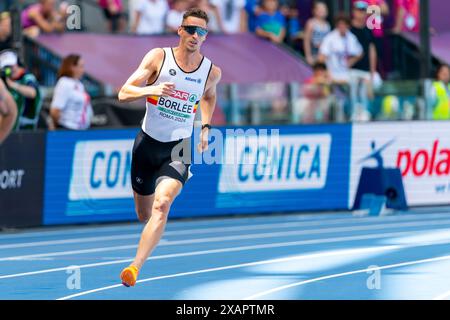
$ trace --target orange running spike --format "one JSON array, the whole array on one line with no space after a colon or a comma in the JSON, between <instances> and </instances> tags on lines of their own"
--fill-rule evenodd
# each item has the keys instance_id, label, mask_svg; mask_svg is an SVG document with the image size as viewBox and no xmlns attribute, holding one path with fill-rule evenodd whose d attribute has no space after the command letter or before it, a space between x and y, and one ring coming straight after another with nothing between
<instances>
[{"instance_id":1,"label":"orange running spike","mask_svg":"<svg viewBox=\"0 0 450 320\"><path fill-rule=\"evenodd\" d=\"M136 282L139 270L138 272L138 270L136 266L132 266L132 265L122 270L120 275L122 282L123 285L127 287L134 286Z\"/></svg>"}]
</instances>

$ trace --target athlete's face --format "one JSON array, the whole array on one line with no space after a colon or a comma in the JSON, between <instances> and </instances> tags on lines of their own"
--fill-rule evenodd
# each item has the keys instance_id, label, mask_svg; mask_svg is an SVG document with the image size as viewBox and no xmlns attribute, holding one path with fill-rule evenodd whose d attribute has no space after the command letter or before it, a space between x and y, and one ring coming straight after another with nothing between
<instances>
[{"instance_id":1,"label":"athlete's face","mask_svg":"<svg viewBox=\"0 0 450 320\"><path fill-rule=\"evenodd\" d=\"M202 28L207 30L207 25L205 20L200 18L190 16L186 18L182 23L178 30L178 34L180 37L181 41L180 43L187 51L192 52L198 51L205 40L207 35L201 36L196 32L194 34L190 34L183 26L193 26Z\"/></svg>"}]
</instances>

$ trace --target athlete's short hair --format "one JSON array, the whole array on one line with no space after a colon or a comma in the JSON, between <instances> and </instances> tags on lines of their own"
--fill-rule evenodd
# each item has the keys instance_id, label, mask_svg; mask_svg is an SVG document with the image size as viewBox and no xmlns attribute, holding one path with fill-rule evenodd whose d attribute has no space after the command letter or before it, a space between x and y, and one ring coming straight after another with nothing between
<instances>
[{"instance_id":1,"label":"athlete's short hair","mask_svg":"<svg viewBox=\"0 0 450 320\"><path fill-rule=\"evenodd\" d=\"M209 18L206 12L198 8L192 8L190 9L184 13L183 17L183 21L189 17L194 17L202 19L206 21L207 24L209 22Z\"/></svg>"}]
</instances>

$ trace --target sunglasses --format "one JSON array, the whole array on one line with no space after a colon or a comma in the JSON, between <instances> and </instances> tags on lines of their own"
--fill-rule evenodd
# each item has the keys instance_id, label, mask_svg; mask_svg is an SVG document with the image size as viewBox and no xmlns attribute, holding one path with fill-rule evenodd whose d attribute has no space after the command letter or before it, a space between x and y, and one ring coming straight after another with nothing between
<instances>
[{"instance_id":1,"label":"sunglasses","mask_svg":"<svg viewBox=\"0 0 450 320\"><path fill-rule=\"evenodd\" d=\"M207 29L197 26L184 25L180 26L188 33L191 35L195 35L193 34L197 33L199 37L200 35L201 37L207 35L208 31Z\"/></svg>"}]
</instances>

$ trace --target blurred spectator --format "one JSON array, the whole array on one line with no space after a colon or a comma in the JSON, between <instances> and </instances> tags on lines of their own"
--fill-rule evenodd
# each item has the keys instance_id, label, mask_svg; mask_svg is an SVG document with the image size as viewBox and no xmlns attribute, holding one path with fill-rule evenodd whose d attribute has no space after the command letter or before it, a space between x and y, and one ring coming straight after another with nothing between
<instances>
[{"instance_id":1,"label":"blurred spectator","mask_svg":"<svg viewBox=\"0 0 450 320\"><path fill-rule=\"evenodd\" d=\"M395 25L393 31L394 33L407 32L419 32L419 0L395 0L394 3Z\"/></svg>"},{"instance_id":2,"label":"blurred spectator","mask_svg":"<svg viewBox=\"0 0 450 320\"><path fill-rule=\"evenodd\" d=\"M125 21L123 15L123 9L122 0L98 0L98 5L102 8L104 16L107 20L108 28L109 32L115 33L124 31L125 27Z\"/></svg>"},{"instance_id":3,"label":"blurred spectator","mask_svg":"<svg viewBox=\"0 0 450 320\"><path fill-rule=\"evenodd\" d=\"M247 15L245 9L245 0L210 0L209 2L212 7L213 17L213 22L215 17L215 19L218 29L217 31L224 33L230 33L228 34L243 32L247 31L248 29Z\"/></svg>"},{"instance_id":4,"label":"blurred spectator","mask_svg":"<svg viewBox=\"0 0 450 320\"><path fill-rule=\"evenodd\" d=\"M13 50L7 50L0 53L0 68L3 79L17 106L17 118L13 130L36 129L42 103L41 102L41 95L38 82L33 74L29 73L26 69L19 65L18 56Z\"/></svg>"},{"instance_id":5,"label":"blurred spectator","mask_svg":"<svg viewBox=\"0 0 450 320\"><path fill-rule=\"evenodd\" d=\"M172 7L169 11L166 18L166 31L170 33L176 33L183 20L183 15L186 10L189 9L190 5L191 5L191 1L185 0L175 0L173 3Z\"/></svg>"},{"instance_id":6,"label":"blurred spectator","mask_svg":"<svg viewBox=\"0 0 450 320\"><path fill-rule=\"evenodd\" d=\"M432 85L433 85L432 98L432 118L435 120L450 120L450 69L448 65L444 64L439 66L436 72L435 76L435 80Z\"/></svg>"},{"instance_id":7,"label":"blurred spectator","mask_svg":"<svg viewBox=\"0 0 450 320\"><path fill-rule=\"evenodd\" d=\"M21 22L24 34L33 38L38 36L42 32L46 33L57 32L63 32L65 29L65 20L67 16L67 3L62 2L58 9L56 9L56 0L39 0L39 2L31 5L24 9L21 14Z\"/></svg>"},{"instance_id":8,"label":"blurred spectator","mask_svg":"<svg viewBox=\"0 0 450 320\"><path fill-rule=\"evenodd\" d=\"M305 28L304 41L304 51L306 59L308 64L312 65L316 62L318 55L320 46L325 36L329 33L331 29L330 24L326 20L328 13L328 9L325 3L321 2L316 2L313 7L313 17L307 21Z\"/></svg>"},{"instance_id":9,"label":"blurred spectator","mask_svg":"<svg viewBox=\"0 0 450 320\"><path fill-rule=\"evenodd\" d=\"M140 0L136 7L134 24L132 28L132 33L143 34L160 34L164 33L165 21L166 16L169 10L167 0Z\"/></svg>"},{"instance_id":10,"label":"blurred spectator","mask_svg":"<svg viewBox=\"0 0 450 320\"><path fill-rule=\"evenodd\" d=\"M7 49L11 49L13 44L12 41L13 41L12 36L12 31L11 18L9 12L0 12L0 51Z\"/></svg>"},{"instance_id":11,"label":"blurred spectator","mask_svg":"<svg viewBox=\"0 0 450 320\"><path fill-rule=\"evenodd\" d=\"M268 39L275 43L282 43L285 37L286 33L286 26L285 19L278 8L279 8L279 4L278 0L262 0L262 11L259 15L257 19L256 34L261 37Z\"/></svg>"},{"instance_id":12,"label":"blurred spectator","mask_svg":"<svg viewBox=\"0 0 450 320\"><path fill-rule=\"evenodd\" d=\"M322 62L326 62L329 71L333 82L339 85L347 86L350 90L349 94L351 103L350 110L346 110L348 115L352 117L356 120L368 120L368 111L363 102L359 104L359 99L363 100L367 94L361 93L359 78L352 73L350 69L363 57L363 48L354 34L349 31L350 21L346 15L339 14L335 21L336 28L325 37L319 51L319 56L318 61ZM358 97L359 94L363 95Z\"/></svg>"},{"instance_id":13,"label":"blurred spectator","mask_svg":"<svg viewBox=\"0 0 450 320\"><path fill-rule=\"evenodd\" d=\"M248 31L253 32L255 32L256 28L257 19L258 15L262 12L262 10L259 4L260 0L247 0L246 3L245 8L247 16L248 24Z\"/></svg>"},{"instance_id":14,"label":"blurred spectator","mask_svg":"<svg viewBox=\"0 0 450 320\"><path fill-rule=\"evenodd\" d=\"M372 32L366 25L368 4L364 1L358 1L354 3L352 14L353 14L351 31L356 37L361 45L363 50L363 55L361 59L354 64L353 69L358 70L362 71L354 75L364 81L363 85L367 85L367 89L368 97L372 99L373 97L373 90L377 89L381 86L382 82L381 78L376 69L377 67L377 50L376 50L374 37Z\"/></svg>"},{"instance_id":15,"label":"blurred spectator","mask_svg":"<svg viewBox=\"0 0 450 320\"><path fill-rule=\"evenodd\" d=\"M303 95L305 98L304 102L301 106L301 121L304 123L322 122L329 119L329 111L331 103L331 87L332 81L325 64L317 61L313 66L313 75L310 79L306 80L303 86Z\"/></svg>"},{"instance_id":16,"label":"blurred spectator","mask_svg":"<svg viewBox=\"0 0 450 320\"><path fill-rule=\"evenodd\" d=\"M356 6L355 5L358 1L359 3L364 2L367 4L366 8L368 8L367 13L370 14L367 19L367 23L369 27L373 32L373 33L376 38L380 38L384 36L384 28L385 28L384 24L385 18L387 18L390 12L388 3L384 0L353 0L352 6ZM379 11L380 15L379 17L373 15L375 12L369 8L373 6L379 7Z\"/></svg>"},{"instance_id":17,"label":"blurred spectator","mask_svg":"<svg viewBox=\"0 0 450 320\"><path fill-rule=\"evenodd\" d=\"M300 30L299 17L296 0L280 0L280 10L283 15L286 19L287 37L290 41L295 41L301 38Z\"/></svg>"},{"instance_id":18,"label":"blurred spectator","mask_svg":"<svg viewBox=\"0 0 450 320\"><path fill-rule=\"evenodd\" d=\"M2 79L0 79L0 146L7 137L12 130L17 116L17 107L15 104L14 100L11 95L8 91Z\"/></svg>"},{"instance_id":19,"label":"blurred spectator","mask_svg":"<svg viewBox=\"0 0 450 320\"><path fill-rule=\"evenodd\" d=\"M348 83L350 80L350 70L359 60L362 56L363 53L361 45L354 34L349 31L350 21L347 16L341 14L337 16L335 23L335 29L325 36L319 50L318 60L321 62L325 62L332 78L334 82L338 82Z\"/></svg>"},{"instance_id":20,"label":"blurred spectator","mask_svg":"<svg viewBox=\"0 0 450 320\"><path fill-rule=\"evenodd\" d=\"M50 131L57 128L76 130L82 130L90 128L90 123L93 113L89 95L85 90L83 83L80 80L84 73L84 61L79 55L71 54L63 59L62 64L58 73L59 79L56 85L52 102L51 101L50 112L51 120L49 126Z\"/></svg>"},{"instance_id":21,"label":"blurred spectator","mask_svg":"<svg viewBox=\"0 0 450 320\"><path fill-rule=\"evenodd\" d=\"M376 48L378 58L377 63L382 73L384 73L387 64L383 60L383 52L387 50L383 48L386 24L390 13L389 4L384 0L353 0L353 6L359 2L364 2L368 5L366 10L368 14L366 24L370 30L371 29L374 36L373 40ZM380 15L376 16L371 7L378 6Z\"/></svg>"}]
</instances>

